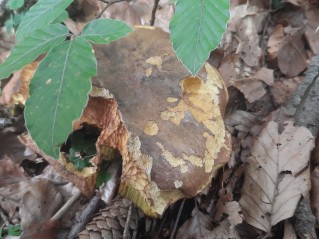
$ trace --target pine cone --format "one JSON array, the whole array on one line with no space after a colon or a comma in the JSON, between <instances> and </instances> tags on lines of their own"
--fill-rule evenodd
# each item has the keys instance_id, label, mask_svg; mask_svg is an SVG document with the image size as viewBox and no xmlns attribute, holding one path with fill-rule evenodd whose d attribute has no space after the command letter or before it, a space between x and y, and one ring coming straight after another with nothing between
<instances>
[{"instance_id":1,"label":"pine cone","mask_svg":"<svg viewBox=\"0 0 319 239\"><path fill-rule=\"evenodd\" d=\"M99 212L79 235L77 239L118 239L123 238L124 229L128 216L130 208L131 206L131 215L128 224L127 233L126 238L133 238L133 236L136 232L138 221L140 217L139 214L138 209L134 207L130 201L124 198L118 198L113 200L110 204Z\"/></svg>"}]
</instances>

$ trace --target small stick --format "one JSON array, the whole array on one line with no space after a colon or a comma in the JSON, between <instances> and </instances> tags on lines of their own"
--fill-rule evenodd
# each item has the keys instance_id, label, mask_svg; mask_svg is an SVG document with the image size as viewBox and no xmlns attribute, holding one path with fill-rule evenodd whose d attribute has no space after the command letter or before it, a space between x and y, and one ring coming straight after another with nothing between
<instances>
[{"instance_id":1,"label":"small stick","mask_svg":"<svg viewBox=\"0 0 319 239\"><path fill-rule=\"evenodd\" d=\"M100 13L96 18L97 19L101 17L102 15L107 9L108 8L115 3L121 2L125 0L112 0L114 1L109 1L102 11ZM105 2L107 2L106 0Z\"/></svg>"},{"instance_id":2,"label":"small stick","mask_svg":"<svg viewBox=\"0 0 319 239\"><path fill-rule=\"evenodd\" d=\"M181 214L182 211L184 206L185 200L184 198L180 206L176 219L173 230L170 236L170 239L173 239L176 231L177 227Z\"/></svg>"},{"instance_id":3,"label":"small stick","mask_svg":"<svg viewBox=\"0 0 319 239\"><path fill-rule=\"evenodd\" d=\"M65 212L71 208L76 201L81 195L81 194L80 190L76 190L78 191L64 204L62 208L60 208L60 209L53 217L52 216L50 220L55 221L56 221L62 218L62 217L65 213Z\"/></svg>"},{"instance_id":4,"label":"small stick","mask_svg":"<svg viewBox=\"0 0 319 239\"><path fill-rule=\"evenodd\" d=\"M154 3L151 16L150 25L153 26L154 26L155 21L156 17L156 13L158 6L160 0L154 0Z\"/></svg>"},{"instance_id":5,"label":"small stick","mask_svg":"<svg viewBox=\"0 0 319 239\"><path fill-rule=\"evenodd\" d=\"M80 216L76 219L74 224L71 229L67 237L67 239L73 239L77 237L80 232L84 229L87 223L91 220L92 216L96 210L97 206L98 207L100 201L100 197L98 194L93 197L85 208L82 212Z\"/></svg>"}]
</instances>

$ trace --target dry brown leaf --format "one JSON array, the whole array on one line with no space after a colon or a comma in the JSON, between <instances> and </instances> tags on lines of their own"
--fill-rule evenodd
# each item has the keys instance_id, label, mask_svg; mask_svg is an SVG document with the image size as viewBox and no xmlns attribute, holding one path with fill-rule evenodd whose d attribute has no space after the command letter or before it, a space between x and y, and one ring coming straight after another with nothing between
<instances>
[{"instance_id":1,"label":"dry brown leaf","mask_svg":"<svg viewBox=\"0 0 319 239\"><path fill-rule=\"evenodd\" d=\"M239 239L241 238L237 232L232 227L231 229L231 225L228 219L222 221L219 226L206 235L205 235L204 239L210 239L214 238L223 239Z\"/></svg>"},{"instance_id":2,"label":"dry brown leaf","mask_svg":"<svg viewBox=\"0 0 319 239\"><path fill-rule=\"evenodd\" d=\"M278 53L278 65L282 73L286 74L287 76L292 77L296 76L306 69L307 65L307 56L304 44L302 37L303 37L303 30L296 28L288 28L288 27L284 30L288 33L283 40Z\"/></svg>"},{"instance_id":3,"label":"dry brown leaf","mask_svg":"<svg viewBox=\"0 0 319 239\"><path fill-rule=\"evenodd\" d=\"M287 219L285 222L284 236L283 239L297 239L297 236L293 226Z\"/></svg>"},{"instance_id":4,"label":"dry brown leaf","mask_svg":"<svg viewBox=\"0 0 319 239\"><path fill-rule=\"evenodd\" d=\"M23 169L17 164L13 162L10 158L6 157L7 158L0 159L0 187L3 187L9 184L15 183L19 182L24 181L27 179Z\"/></svg>"},{"instance_id":5,"label":"dry brown leaf","mask_svg":"<svg viewBox=\"0 0 319 239\"><path fill-rule=\"evenodd\" d=\"M278 132L278 125L275 121L270 121L255 140L251 150L251 155L248 159L240 202L246 222L263 231L270 233L272 226L283 220L293 216L295 210L300 197L307 194L310 188L310 178L308 165L311 151L314 146L314 140L310 131L303 127L295 127L291 121L286 121L284 130L280 135Z\"/></svg>"},{"instance_id":6,"label":"dry brown leaf","mask_svg":"<svg viewBox=\"0 0 319 239\"><path fill-rule=\"evenodd\" d=\"M299 76L291 78L287 79L284 79L282 78L275 81L271 89L271 92L276 103L278 104L282 104L288 101L288 100L291 96L293 92L294 93L299 85L303 80L304 79L302 76Z\"/></svg>"},{"instance_id":7,"label":"dry brown leaf","mask_svg":"<svg viewBox=\"0 0 319 239\"><path fill-rule=\"evenodd\" d=\"M257 72L257 73L252 77L262 81L268 85L270 86L273 85L274 81L274 79L273 70L269 69L265 67L260 68Z\"/></svg>"},{"instance_id":8,"label":"dry brown leaf","mask_svg":"<svg viewBox=\"0 0 319 239\"><path fill-rule=\"evenodd\" d=\"M267 45L268 49L268 52L270 60L273 60L277 58L278 52L280 48L280 46L284 38L284 29L283 25L279 24L277 24L274 29L272 33L269 38Z\"/></svg>"},{"instance_id":9,"label":"dry brown leaf","mask_svg":"<svg viewBox=\"0 0 319 239\"><path fill-rule=\"evenodd\" d=\"M236 110L226 117L228 118L225 119L225 123L231 133L232 132L235 130L236 130L243 133L243 135L246 135L256 123L260 122L259 121L256 115L253 114L245 111L240 110Z\"/></svg>"},{"instance_id":10,"label":"dry brown leaf","mask_svg":"<svg viewBox=\"0 0 319 239\"><path fill-rule=\"evenodd\" d=\"M21 217L21 227L23 231L31 227L37 226L42 227L42 223L50 219L60 206L62 202L62 197L56 188L52 183L45 179L35 179L29 187L25 193L22 198L19 212Z\"/></svg>"},{"instance_id":11,"label":"dry brown leaf","mask_svg":"<svg viewBox=\"0 0 319 239\"><path fill-rule=\"evenodd\" d=\"M263 54L261 49L259 46L259 33L263 28L263 24L268 14L268 12L255 6L251 6L247 5L240 5L231 10L231 17L226 31L224 34L223 39L221 44L223 48L226 52L233 52L233 49L236 49L236 54L238 54L245 63L250 67L259 68L263 60Z\"/></svg>"},{"instance_id":12,"label":"dry brown leaf","mask_svg":"<svg viewBox=\"0 0 319 239\"><path fill-rule=\"evenodd\" d=\"M192 212L192 218L185 222L179 229L176 236L176 239L185 239L202 238L210 232L212 228L212 224L211 219L208 214L205 214L197 209L196 207Z\"/></svg>"},{"instance_id":13,"label":"dry brown leaf","mask_svg":"<svg viewBox=\"0 0 319 239\"><path fill-rule=\"evenodd\" d=\"M0 97L0 104L4 104L15 105L15 104L24 106L27 98L29 97L29 84L32 77L39 63L38 61L35 61L27 65L21 70L14 72L12 77L8 83L5 86Z\"/></svg>"},{"instance_id":14,"label":"dry brown leaf","mask_svg":"<svg viewBox=\"0 0 319 239\"><path fill-rule=\"evenodd\" d=\"M235 226L243 222L243 216L241 213L241 208L238 202L236 201L230 201L232 202L227 202L225 205L225 210L224 212L229 215L228 218L229 221L231 226L230 227L231 230L235 230Z\"/></svg>"},{"instance_id":15,"label":"dry brown leaf","mask_svg":"<svg viewBox=\"0 0 319 239\"><path fill-rule=\"evenodd\" d=\"M114 4L108 8L106 12L104 12L102 16L106 18L117 19L122 20L126 22L130 25L150 25L150 22L152 10L154 4L154 0L135 0L133 1L125 1ZM156 12L155 25L153 26L159 27L165 31L169 33L169 21L173 15L174 11L174 7L169 2L169 0L160 0L159 3L158 8ZM101 2L101 9L105 4Z\"/></svg>"},{"instance_id":16,"label":"dry brown leaf","mask_svg":"<svg viewBox=\"0 0 319 239\"><path fill-rule=\"evenodd\" d=\"M241 91L244 95L247 100L251 103L252 103L264 96L266 93L266 91L264 85L261 81L253 79L240 79L242 80L237 80L232 82L234 87L235 87Z\"/></svg>"},{"instance_id":17,"label":"dry brown leaf","mask_svg":"<svg viewBox=\"0 0 319 239\"><path fill-rule=\"evenodd\" d=\"M20 238L21 239L54 239L57 237L55 237L58 231L57 228L59 224L57 221L55 221L47 220L47 221L31 225L30 227L24 229L23 233Z\"/></svg>"}]
</instances>

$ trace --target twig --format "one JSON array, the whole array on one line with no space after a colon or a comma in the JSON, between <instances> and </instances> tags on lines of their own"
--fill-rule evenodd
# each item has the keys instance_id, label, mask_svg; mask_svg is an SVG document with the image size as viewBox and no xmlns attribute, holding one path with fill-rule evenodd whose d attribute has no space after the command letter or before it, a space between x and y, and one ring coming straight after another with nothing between
<instances>
[{"instance_id":1,"label":"twig","mask_svg":"<svg viewBox=\"0 0 319 239\"><path fill-rule=\"evenodd\" d=\"M78 235L84 228L96 210L97 207L100 201L100 196L97 194L92 198L81 214L76 220L69 233L67 237L67 239L72 239L77 237Z\"/></svg>"},{"instance_id":2,"label":"twig","mask_svg":"<svg viewBox=\"0 0 319 239\"><path fill-rule=\"evenodd\" d=\"M174 227L170 236L170 239L173 239L176 231L177 227L181 214L182 211L184 206L185 200L184 198L180 206L176 219L174 226Z\"/></svg>"},{"instance_id":3,"label":"twig","mask_svg":"<svg viewBox=\"0 0 319 239\"><path fill-rule=\"evenodd\" d=\"M68 210L72 207L76 200L80 197L81 193L79 190L63 205L63 206L51 219L52 221L56 221L62 218L62 217L65 213Z\"/></svg>"},{"instance_id":4,"label":"twig","mask_svg":"<svg viewBox=\"0 0 319 239\"><path fill-rule=\"evenodd\" d=\"M160 0L154 0L154 3L151 16L150 25L153 26L155 22L156 17L156 13L158 6Z\"/></svg>"},{"instance_id":5,"label":"twig","mask_svg":"<svg viewBox=\"0 0 319 239\"><path fill-rule=\"evenodd\" d=\"M128 239L128 232L130 221L131 221L132 209L133 206L131 202L130 205L127 216L127 218L124 229L123 236L122 238L124 239Z\"/></svg>"},{"instance_id":6,"label":"twig","mask_svg":"<svg viewBox=\"0 0 319 239\"><path fill-rule=\"evenodd\" d=\"M109 1L102 11L100 13L96 18L97 19L101 17L102 15L107 9L108 8L115 3L121 2L126 0L112 0L114 1ZM107 2L106 0L105 2Z\"/></svg>"}]
</instances>

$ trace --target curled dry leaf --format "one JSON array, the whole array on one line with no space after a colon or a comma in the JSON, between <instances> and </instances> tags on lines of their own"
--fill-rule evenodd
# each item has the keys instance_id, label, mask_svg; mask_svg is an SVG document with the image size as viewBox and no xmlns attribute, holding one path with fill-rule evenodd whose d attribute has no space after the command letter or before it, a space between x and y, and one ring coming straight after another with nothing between
<instances>
[{"instance_id":1,"label":"curled dry leaf","mask_svg":"<svg viewBox=\"0 0 319 239\"><path fill-rule=\"evenodd\" d=\"M22 70L15 72L10 80L3 89L2 94L0 97L0 104L7 104L11 106L14 105L25 105L26 100L29 96L29 84L32 77L39 63L38 61L34 61L34 62L29 64L22 69Z\"/></svg>"},{"instance_id":2,"label":"curled dry leaf","mask_svg":"<svg viewBox=\"0 0 319 239\"><path fill-rule=\"evenodd\" d=\"M153 216L159 216L172 203L183 197L191 197L199 193L209 184L217 169L229 160L230 150L230 137L225 128L223 118L227 96L226 88L216 69L206 64L196 77L191 77L187 71L178 60L172 50L168 34L159 29L147 27L137 29L128 36L106 46L100 45L95 47L95 52L99 63L98 70L98 77L93 79L93 84L97 86L91 96L81 119L74 124L75 129L80 128L83 124L92 125L100 129L101 133L97 141L97 156L91 161L98 163L108 148L117 149L123 158L123 168L119 192L141 207L146 214Z\"/></svg>"},{"instance_id":3,"label":"curled dry leaf","mask_svg":"<svg viewBox=\"0 0 319 239\"><path fill-rule=\"evenodd\" d=\"M248 159L248 163L246 167L245 176L240 202L246 222L263 231L270 233L272 226L283 220L293 216L295 210L300 197L307 194L310 188L310 180L308 164L311 151L314 146L314 140L310 131L303 127L295 127L291 121L286 121L284 129L282 133L278 133L278 125L275 121L270 121L261 132L258 138L256 138L251 150L251 155Z\"/></svg>"}]
</instances>

